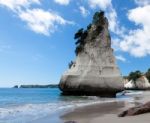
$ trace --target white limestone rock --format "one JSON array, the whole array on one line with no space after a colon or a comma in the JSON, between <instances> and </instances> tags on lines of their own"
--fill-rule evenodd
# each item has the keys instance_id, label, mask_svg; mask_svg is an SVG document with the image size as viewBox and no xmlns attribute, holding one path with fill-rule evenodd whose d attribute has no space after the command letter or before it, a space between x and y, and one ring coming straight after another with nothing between
<instances>
[{"instance_id":1,"label":"white limestone rock","mask_svg":"<svg viewBox=\"0 0 150 123\"><path fill-rule=\"evenodd\" d=\"M150 89L150 84L147 78L143 75L144 76L142 76L135 81L135 82L132 80L131 80L124 85L125 89L136 89L134 90L138 89L145 90Z\"/></svg>"},{"instance_id":2,"label":"white limestone rock","mask_svg":"<svg viewBox=\"0 0 150 123\"><path fill-rule=\"evenodd\" d=\"M150 89L150 84L148 80L145 76L142 76L136 80L136 87L139 89Z\"/></svg>"},{"instance_id":3,"label":"white limestone rock","mask_svg":"<svg viewBox=\"0 0 150 123\"><path fill-rule=\"evenodd\" d=\"M87 35L85 39L84 37L84 44L78 53L76 59L70 69L69 69L62 75L59 86L63 93L63 94L70 95L90 95L109 96L115 96L116 93L123 90L123 80L119 69L117 65L116 66L116 61L114 56L113 54L113 50L111 47L111 40L110 35L108 29L108 22L106 17L104 17L104 13L100 12L99 13L99 18L97 22L96 23L92 23L91 27L87 30Z\"/></svg>"},{"instance_id":4,"label":"white limestone rock","mask_svg":"<svg viewBox=\"0 0 150 123\"><path fill-rule=\"evenodd\" d=\"M135 88L135 85L133 80L131 80L125 84L124 87L127 89L131 89Z\"/></svg>"}]
</instances>

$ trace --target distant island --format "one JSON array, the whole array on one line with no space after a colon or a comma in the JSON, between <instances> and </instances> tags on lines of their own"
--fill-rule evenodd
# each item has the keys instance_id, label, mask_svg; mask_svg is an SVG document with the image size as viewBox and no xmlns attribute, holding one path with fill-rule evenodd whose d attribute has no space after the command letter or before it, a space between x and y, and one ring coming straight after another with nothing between
<instances>
[{"instance_id":1,"label":"distant island","mask_svg":"<svg viewBox=\"0 0 150 123\"><path fill-rule=\"evenodd\" d=\"M58 88L58 84L50 84L48 85L19 85L21 86L16 85L12 88Z\"/></svg>"}]
</instances>

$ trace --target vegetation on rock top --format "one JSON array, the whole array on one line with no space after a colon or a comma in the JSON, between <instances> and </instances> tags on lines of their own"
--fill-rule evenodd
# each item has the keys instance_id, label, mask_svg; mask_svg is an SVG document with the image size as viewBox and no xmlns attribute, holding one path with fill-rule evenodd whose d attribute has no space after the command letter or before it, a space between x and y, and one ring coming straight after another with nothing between
<instances>
[{"instance_id":1,"label":"vegetation on rock top","mask_svg":"<svg viewBox=\"0 0 150 123\"><path fill-rule=\"evenodd\" d=\"M150 83L150 67L145 74L147 78L149 81Z\"/></svg>"},{"instance_id":2,"label":"vegetation on rock top","mask_svg":"<svg viewBox=\"0 0 150 123\"><path fill-rule=\"evenodd\" d=\"M142 72L138 70L133 72L130 72L128 76L124 77L130 81L131 80L133 80L134 82L137 82L135 81L143 75L149 80L150 83L150 68L146 71L148 72L142 73ZM135 83L135 84L136 84L137 83Z\"/></svg>"},{"instance_id":3,"label":"vegetation on rock top","mask_svg":"<svg viewBox=\"0 0 150 123\"><path fill-rule=\"evenodd\" d=\"M82 28L77 31L74 36L75 41L76 40L75 44L76 44L75 54L77 55L84 50L84 47L86 43L86 40L85 40L88 35L89 30L91 29L92 25L96 25L96 30L94 30L91 36L92 36L92 40L93 40L95 39L97 35L101 33L103 29L103 25L105 24L106 19L104 15L104 12L102 11L98 11L100 12L97 12L94 14L92 24L90 24L88 25L86 30L85 30Z\"/></svg>"}]
</instances>

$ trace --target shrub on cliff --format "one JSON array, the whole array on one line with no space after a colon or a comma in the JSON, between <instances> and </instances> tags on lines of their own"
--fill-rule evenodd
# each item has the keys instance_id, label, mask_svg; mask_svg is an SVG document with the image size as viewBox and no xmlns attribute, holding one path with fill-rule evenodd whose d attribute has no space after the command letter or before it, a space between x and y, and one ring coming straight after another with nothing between
<instances>
[{"instance_id":1,"label":"shrub on cliff","mask_svg":"<svg viewBox=\"0 0 150 123\"><path fill-rule=\"evenodd\" d=\"M149 81L150 83L150 67L145 74L147 78Z\"/></svg>"},{"instance_id":2,"label":"shrub on cliff","mask_svg":"<svg viewBox=\"0 0 150 123\"><path fill-rule=\"evenodd\" d=\"M77 31L74 36L75 41L76 39L75 45L76 43L76 47L75 51L76 55L77 55L84 50L84 46L86 42L85 41L87 40L85 40L88 34L88 32L91 28L93 24L96 25L96 29L92 35L93 35L92 40L94 40L97 35L102 32L103 28L103 26L105 23L106 19L104 15L104 12L102 11L98 11L100 12L97 12L94 14L92 23L91 23L88 25L86 30L85 30L82 28Z\"/></svg>"},{"instance_id":3,"label":"shrub on cliff","mask_svg":"<svg viewBox=\"0 0 150 123\"><path fill-rule=\"evenodd\" d=\"M135 81L142 76L142 73L138 70L134 72L130 72L130 73L128 77L129 80L131 80Z\"/></svg>"},{"instance_id":4,"label":"shrub on cliff","mask_svg":"<svg viewBox=\"0 0 150 123\"><path fill-rule=\"evenodd\" d=\"M85 43L85 38L87 37L88 31L83 29L83 28L79 29L75 34L74 39L78 41L75 42L76 46L76 49L75 52L77 56L79 52L83 51Z\"/></svg>"},{"instance_id":5,"label":"shrub on cliff","mask_svg":"<svg viewBox=\"0 0 150 123\"><path fill-rule=\"evenodd\" d=\"M74 63L72 60L68 65L69 69L71 68Z\"/></svg>"},{"instance_id":6,"label":"shrub on cliff","mask_svg":"<svg viewBox=\"0 0 150 123\"><path fill-rule=\"evenodd\" d=\"M135 87L136 85L136 80L142 76L142 73L138 70L134 72L130 72L129 76L128 77L129 82L131 80L133 80Z\"/></svg>"}]
</instances>

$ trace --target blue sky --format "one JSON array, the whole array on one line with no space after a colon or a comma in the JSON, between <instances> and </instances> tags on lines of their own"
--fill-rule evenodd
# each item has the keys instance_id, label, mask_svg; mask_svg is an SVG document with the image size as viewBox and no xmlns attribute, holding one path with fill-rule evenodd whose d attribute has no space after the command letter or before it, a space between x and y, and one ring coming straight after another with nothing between
<instances>
[{"instance_id":1,"label":"blue sky","mask_svg":"<svg viewBox=\"0 0 150 123\"><path fill-rule=\"evenodd\" d=\"M0 87L10 87L14 85L29 84L41 84L58 83L63 72L68 68L68 63L76 58L74 52L75 46L73 37L75 32L81 27L85 27L91 22L94 12L99 11L100 9L105 11L105 13L109 20L109 28L112 38L112 42L117 62L123 75L126 75L130 72L136 70L146 71L150 66L150 44L150 18L149 14L150 10L150 0L0 0Z\"/></svg>"}]
</instances>

